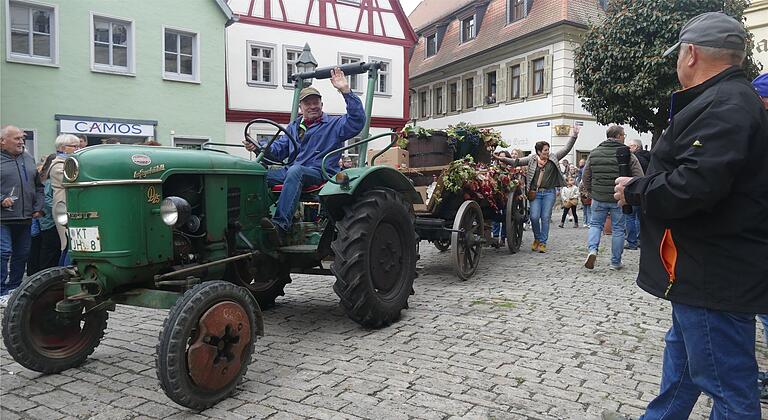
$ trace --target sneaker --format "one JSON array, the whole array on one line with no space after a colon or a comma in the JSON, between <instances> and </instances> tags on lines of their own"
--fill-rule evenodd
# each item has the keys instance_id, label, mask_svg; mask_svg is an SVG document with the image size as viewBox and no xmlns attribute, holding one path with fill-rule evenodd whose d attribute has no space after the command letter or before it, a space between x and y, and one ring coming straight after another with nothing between
<instances>
[{"instance_id":1,"label":"sneaker","mask_svg":"<svg viewBox=\"0 0 768 420\"><path fill-rule=\"evenodd\" d=\"M560 228L564 228L564 224L562 223L557 226Z\"/></svg>"},{"instance_id":2,"label":"sneaker","mask_svg":"<svg viewBox=\"0 0 768 420\"><path fill-rule=\"evenodd\" d=\"M546 248L547 250L546 244L540 243L538 247L538 252L541 253L546 253Z\"/></svg>"},{"instance_id":3,"label":"sneaker","mask_svg":"<svg viewBox=\"0 0 768 420\"><path fill-rule=\"evenodd\" d=\"M601 420L632 420L632 418L614 411L604 410L601 414Z\"/></svg>"},{"instance_id":4,"label":"sneaker","mask_svg":"<svg viewBox=\"0 0 768 420\"><path fill-rule=\"evenodd\" d=\"M634 246L627 244L625 244L624 247L625 250L638 250L638 246Z\"/></svg>"},{"instance_id":5,"label":"sneaker","mask_svg":"<svg viewBox=\"0 0 768 420\"><path fill-rule=\"evenodd\" d=\"M597 251L592 250L594 251L590 251L585 262L584 267L588 269L594 269L595 262L597 257Z\"/></svg>"},{"instance_id":6,"label":"sneaker","mask_svg":"<svg viewBox=\"0 0 768 420\"><path fill-rule=\"evenodd\" d=\"M617 264L611 264L609 267L610 270L617 271L622 270L624 267L625 266L621 263Z\"/></svg>"},{"instance_id":7,"label":"sneaker","mask_svg":"<svg viewBox=\"0 0 768 420\"><path fill-rule=\"evenodd\" d=\"M531 247L531 250L535 252L536 251L540 248L539 247L540 242L538 240L534 240L534 241Z\"/></svg>"},{"instance_id":8,"label":"sneaker","mask_svg":"<svg viewBox=\"0 0 768 420\"><path fill-rule=\"evenodd\" d=\"M574 223L574 228L579 228L579 224L578 223Z\"/></svg>"}]
</instances>

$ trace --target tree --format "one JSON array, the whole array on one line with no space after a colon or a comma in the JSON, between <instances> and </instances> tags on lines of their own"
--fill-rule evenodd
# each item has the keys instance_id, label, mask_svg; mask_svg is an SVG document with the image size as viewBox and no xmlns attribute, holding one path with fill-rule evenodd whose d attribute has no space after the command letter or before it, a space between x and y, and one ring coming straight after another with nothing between
<instances>
[{"instance_id":1,"label":"tree","mask_svg":"<svg viewBox=\"0 0 768 420\"><path fill-rule=\"evenodd\" d=\"M574 78L585 109L594 115L600 124L627 124L640 132L652 132L654 144L668 124L670 94L681 88L676 73L676 55L664 58L660 56L667 48L677 42L680 29L692 17L708 11L722 11L743 22L743 12L749 5L749 0L677 0L669 1L647 0L610 0L603 23L590 26L575 55ZM750 37L745 68L749 77L754 77L760 72L752 57L752 41Z\"/></svg>"}]
</instances>

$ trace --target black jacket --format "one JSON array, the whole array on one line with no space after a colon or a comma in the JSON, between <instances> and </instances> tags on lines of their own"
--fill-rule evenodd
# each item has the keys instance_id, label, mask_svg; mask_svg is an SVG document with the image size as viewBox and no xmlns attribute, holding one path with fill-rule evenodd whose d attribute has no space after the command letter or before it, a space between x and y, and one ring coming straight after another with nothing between
<instances>
[{"instance_id":1,"label":"black jacket","mask_svg":"<svg viewBox=\"0 0 768 420\"><path fill-rule=\"evenodd\" d=\"M638 151L634 153L634 155L638 160L642 168L644 173L647 173L649 164L650 162L650 152L646 150L638 150Z\"/></svg>"},{"instance_id":2,"label":"black jacket","mask_svg":"<svg viewBox=\"0 0 768 420\"><path fill-rule=\"evenodd\" d=\"M43 210L44 202L44 189L37 172L34 158L25 151L16 157L5 151L0 151L0 200L4 199L12 193L18 198L10 210L3 208L0 212L0 223L6 224L13 223L30 223L32 218L32 213Z\"/></svg>"},{"instance_id":3,"label":"black jacket","mask_svg":"<svg viewBox=\"0 0 768 420\"><path fill-rule=\"evenodd\" d=\"M673 95L670 110L670 125L652 151L648 174L631 182L625 191L628 204L641 205L641 225L642 247L638 285L651 294L674 302L716 310L751 313L768 313L768 117L759 98L739 67L731 67L702 84Z\"/></svg>"}]
</instances>

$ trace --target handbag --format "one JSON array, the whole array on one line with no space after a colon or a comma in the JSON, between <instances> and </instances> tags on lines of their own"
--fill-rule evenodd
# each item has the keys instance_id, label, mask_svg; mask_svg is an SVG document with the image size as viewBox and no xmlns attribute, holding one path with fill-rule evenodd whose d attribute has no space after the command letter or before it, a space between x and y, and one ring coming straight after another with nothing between
<instances>
[{"instance_id":1,"label":"handbag","mask_svg":"<svg viewBox=\"0 0 768 420\"><path fill-rule=\"evenodd\" d=\"M588 206L592 204L592 199L588 196L586 194L582 194L581 197L581 201L582 205Z\"/></svg>"},{"instance_id":2,"label":"handbag","mask_svg":"<svg viewBox=\"0 0 768 420\"><path fill-rule=\"evenodd\" d=\"M536 183L536 187L532 188L527 191L527 197L529 201L531 201L535 200L537 191L541 185L543 179L544 171L545 173L544 168L540 168L539 175Z\"/></svg>"}]
</instances>

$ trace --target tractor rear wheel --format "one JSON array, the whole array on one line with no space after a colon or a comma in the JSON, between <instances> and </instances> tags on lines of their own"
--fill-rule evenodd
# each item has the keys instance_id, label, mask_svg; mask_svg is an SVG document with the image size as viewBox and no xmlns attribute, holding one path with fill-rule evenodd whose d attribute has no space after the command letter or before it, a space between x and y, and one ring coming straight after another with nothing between
<instances>
[{"instance_id":1,"label":"tractor rear wheel","mask_svg":"<svg viewBox=\"0 0 768 420\"><path fill-rule=\"evenodd\" d=\"M416 274L416 237L410 205L399 193L388 189L374 189L364 193L350 206L345 209L345 216L336 222L337 236L331 245L336 257L330 268L336 278L334 290L341 300L342 307L351 319L366 327L373 328L384 327L399 319L401 310L407 307L407 302Z\"/></svg>"},{"instance_id":2,"label":"tractor rear wheel","mask_svg":"<svg viewBox=\"0 0 768 420\"><path fill-rule=\"evenodd\" d=\"M259 328L256 322L256 315L259 311L258 305L245 288L223 281L209 281L198 285L186 292L172 307L159 336L156 355L156 372L162 388L170 399L183 406L201 411L212 406L232 394L248 368Z\"/></svg>"},{"instance_id":3,"label":"tractor rear wheel","mask_svg":"<svg viewBox=\"0 0 768 420\"><path fill-rule=\"evenodd\" d=\"M84 313L84 309L65 316L56 311L56 303L66 298L64 288L70 277L70 270L60 267L54 267L39 272L27 278L12 294L5 309L2 325L2 334L5 345L13 359L26 368L43 373L56 373L81 365L99 344L107 324L108 315L106 310L97 310Z\"/></svg>"}]
</instances>

